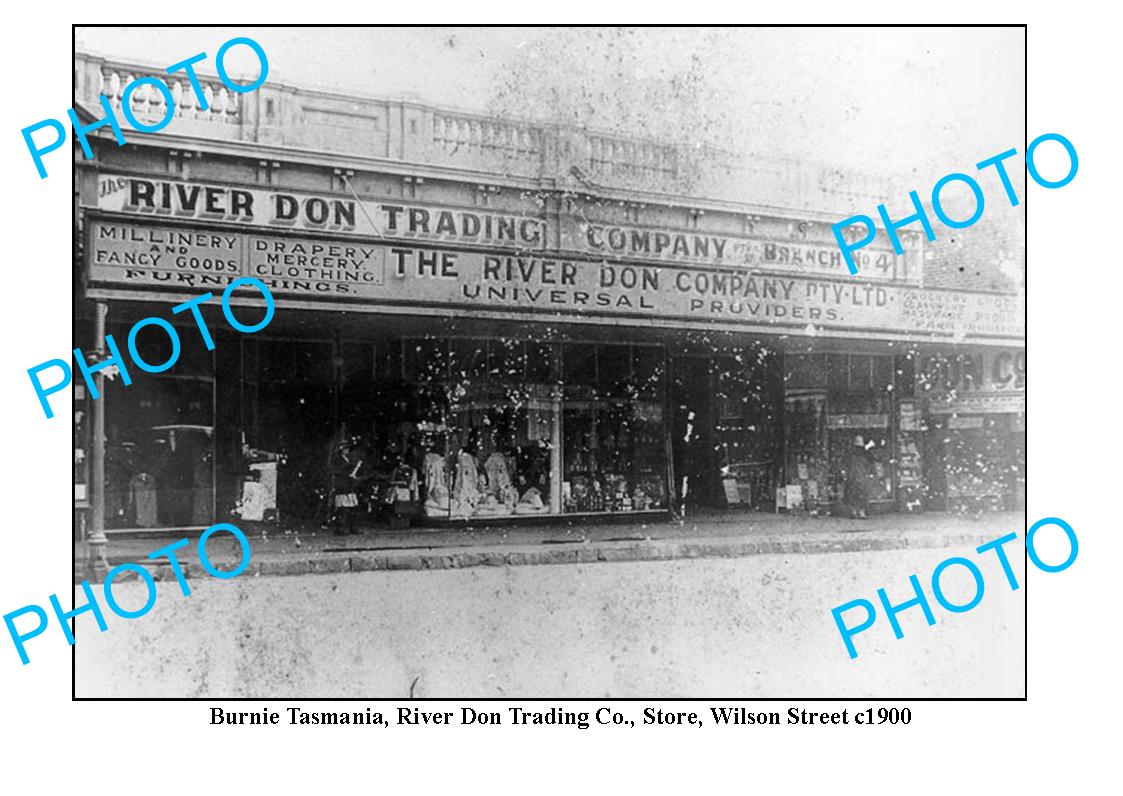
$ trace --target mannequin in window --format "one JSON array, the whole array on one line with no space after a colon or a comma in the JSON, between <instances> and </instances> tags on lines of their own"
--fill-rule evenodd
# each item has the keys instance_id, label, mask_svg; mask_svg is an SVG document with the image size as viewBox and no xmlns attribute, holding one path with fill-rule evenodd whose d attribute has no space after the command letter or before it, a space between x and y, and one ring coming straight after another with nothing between
<instances>
[{"instance_id":1,"label":"mannequin in window","mask_svg":"<svg viewBox=\"0 0 1123 796\"><path fill-rule=\"evenodd\" d=\"M450 509L450 491L448 485L448 477L444 457L434 452L425 453L423 461L423 466L425 497L423 508L428 516L440 516L447 515Z\"/></svg>"},{"instance_id":2,"label":"mannequin in window","mask_svg":"<svg viewBox=\"0 0 1123 796\"><path fill-rule=\"evenodd\" d=\"M511 482L509 467L507 457L497 450L489 454L484 463L484 494L478 510L482 513L499 514L510 514L517 502L517 494Z\"/></svg>"},{"instance_id":3,"label":"mannequin in window","mask_svg":"<svg viewBox=\"0 0 1123 796\"><path fill-rule=\"evenodd\" d=\"M452 515L457 516L470 516L474 514L480 500L479 481L479 473L475 455L476 447L474 439L470 439L457 455L452 501Z\"/></svg>"}]
</instances>

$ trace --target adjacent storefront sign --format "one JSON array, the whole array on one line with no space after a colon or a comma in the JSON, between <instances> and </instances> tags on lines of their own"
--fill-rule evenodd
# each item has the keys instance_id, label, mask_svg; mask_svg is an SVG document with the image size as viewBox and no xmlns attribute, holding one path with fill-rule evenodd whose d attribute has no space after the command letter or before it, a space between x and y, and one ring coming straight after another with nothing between
<instances>
[{"instance_id":1,"label":"adjacent storefront sign","mask_svg":"<svg viewBox=\"0 0 1123 796\"><path fill-rule=\"evenodd\" d=\"M1001 394L989 393L958 396L954 400L934 401L929 404L929 411L934 414L955 414L1026 413L1026 400L1024 392L1020 394Z\"/></svg>"},{"instance_id":2,"label":"adjacent storefront sign","mask_svg":"<svg viewBox=\"0 0 1123 796\"><path fill-rule=\"evenodd\" d=\"M753 328L785 333L896 333L926 338L1024 338L1024 314L1011 297L935 291L865 282L752 274L732 269L706 269L651 265L624 265L573 258L479 252L381 242L219 230L207 231L170 224L133 224L91 217L87 250L90 283L145 289L191 289L224 284L242 275L262 279L282 304L285 297L330 299L357 304L451 307L472 311L548 316L593 323L642 318L671 321L685 328Z\"/></svg>"},{"instance_id":3,"label":"adjacent storefront sign","mask_svg":"<svg viewBox=\"0 0 1123 796\"><path fill-rule=\"evenodd\" d=\"M928 399L929 411L936 414L965 413L1025 413L1026 365L1026 350L987 350L952 353L934 353L922 355L917 362L916 377L917 394ZM990 322L984 317L984 326Z\"/></svg>"}]
</instances>

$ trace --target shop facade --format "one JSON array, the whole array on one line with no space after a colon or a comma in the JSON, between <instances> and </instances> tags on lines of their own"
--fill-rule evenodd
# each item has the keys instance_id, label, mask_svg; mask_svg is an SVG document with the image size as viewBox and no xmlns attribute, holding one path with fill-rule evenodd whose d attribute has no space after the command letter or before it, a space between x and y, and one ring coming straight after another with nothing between
<instances>
[{"instance_id":1,"label":"shop facade","mask_svg":"<svg viewBox=\"0 0 1123 796\"><path fill-rule=\"evenodd\" d=\"M861 278L849 277L830 233L830 208L737 203L700 183L687 192L680 177L701 171L647 142L606 143L587 134L366 99L377 136L362 142L339 129L329 152L309 108L343 102L338 97L264 89L236 106L239 135L200 126L199 114L121 148L101 140L95 160L75 163L80 229L76 346L96 353L106 333L121 341L135 321L154 314L175 323L183 348L175 368L121 385L105 379L100 436L86 385L76 384L76 500L107 531L201 527L215 521L328 522L335 516L342 478L366 521L409 524L609 515L652 516L706 506L831 513L847 504L847 466L859 439L870 465L871 511L1014 505L1024 498L1024 305L1018 296L926 286L922 240L911 235L904 256L875 247L864 249ZM217 346L207 351L191 319L172 315L170 307L244 276L260 279L276 298L276 317L253 335L226 333L219 313L203 308ZM146 361L164 361L170 340L158 331L137 337ZM114 66L90 60L81 85L101 87ZM679 192L651 188L674 171ZM466 165L450 141L476 154Z\"/></svg>"}]
</instances>

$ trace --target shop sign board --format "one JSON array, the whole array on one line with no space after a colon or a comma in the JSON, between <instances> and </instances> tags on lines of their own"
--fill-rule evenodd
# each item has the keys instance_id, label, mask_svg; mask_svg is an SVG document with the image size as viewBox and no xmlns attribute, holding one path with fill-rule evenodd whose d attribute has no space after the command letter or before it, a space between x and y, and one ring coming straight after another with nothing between
<instances>
[{"instance_id":1,"label":"shop sign board","mask_svg":"<svg viewBox=\"0 0 1123 796\"><path fill-rule=\"evenodd\" d=\"M1024 392L1019 394L989 393L978 393L959 396L951 400L935 401L930 403L929 410L932 414L973 414L1006 413L1017 414L1026 412L1026 398Z\"/></svg>"},{"instance_id":2,"label":"shop sign board","mask_svg":"<svg viewBox=\"0 0 1123 796\"><path fill-rule=\"evenodd\" d=\"M90 223L89 273L90 281L129 284L180 289L223 285L239 277L254 274L278 294L303 292L358 297L377 295L377 289L384 286L386 247L358 241L336 241L306 237L257 235L225 230L204 231L194 228L165 225L132 225L94 221ZM275 291L288 285L290 290Z\"/></svg>"},{"instance_id":3,"label":"shop sign board","mask_svg":"<svg viewBox=\"0 0 1123 796\"><path fill-rule=\"evenodd\" d=\"M965 417L953 416L948 418L947 425L948 429L978 429L983 428L983 418L979 416L971 416Z\"/></svg>"},{"instance_id":4,"label":"shop sign board","mask_svg":"<svg viewBox=\"0 0 1123 796\"><path fill-rule=\"evenodd\" d=\"M720 328L807 334L889 333L925 340L977 338L1023 339L1025 315L1013 297L938 291L861 281L751 274L738 270L688 268L658 265L626 265L539 253L491 253L324 236L271 234L254 230L203 229L168 223L129 223L96 216L89 218L87 247L88 279L92 286L180 292L223 286L243 275L263 280L283 307L286 300L328 299L358 310L361 306L440 307L462 311L604 323L651 320L688 328Z\"/></svg>"},{"instance_id":5,"label":"shop sign board","mask_svg":"<svg viewBox=\"0 0 1123 796\"><path fill-rule=\"evenodd\" d=\"M505 248L542 249L548 241L546 221L534 214L403 203L392 200L360 200L344 194L321 194L105 174L98 177L97 209L164 220L189 220L204 224L224 223L256 229L269 228L418 241L484 245Z\"/></svg>"},{"instance_id":6,"label":"shop sign board","mask_svg":"<svg viewBox=\"0 0 1123 796\"><path fill-rule=\"evenodd\" d=\"M889 418L887 414L836 414L827 416L827 424L829 429L856 429L887 428L889 424Z\"/></svg>"},{"instance_id":7,"label":"shop sign board","mask_svg":"<svg viewBox=\"0 0 1123 796\"><path fill-rule=\"evenodd\" d=\"M98 176L97 210L161 219L190 220L199 223L316 232L457 245L474 245L531 251L545 249L555 237L539 205L517 212L484 208L466 208L381 199L358 198L344 193L318 193L107 174ZM699 230L603 224L566 216L557 235L562 249L615 263L623 261L656 261L804 275L850 277L837 244L713 234ZM890 247L869 247L852 255L862 268L863 279L876 282L915 282L919 276L919 267L911 275L907 263L911 255L897 256Z\"/></svg>"},{"instance_id":8,"label":"shop sign board","mask_svg":"<svg viewBox=\"0 0 1123 796\"><path fill-rule=\"evenodd\" d=\"M820 276L850 277L838 244L773 240L744 236L716 235L695 230L609 225L578 221L573 230L562 228L562 248L580 251L614 262L640 260L652 260L743 268ZM861 266L863 279L879 282L916 281L920 272L910 275L907 255L898 255L888 247L854 253L855 260Z\"/></svg>"}]
</instances>

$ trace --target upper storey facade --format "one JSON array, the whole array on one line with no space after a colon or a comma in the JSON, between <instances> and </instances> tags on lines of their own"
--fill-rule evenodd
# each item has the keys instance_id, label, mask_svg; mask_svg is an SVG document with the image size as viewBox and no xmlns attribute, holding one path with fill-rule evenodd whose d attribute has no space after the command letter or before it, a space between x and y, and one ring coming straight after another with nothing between
<instances>
[{"instance_id":1,"label":"upper storey facade","mask_svg":"<svg viewBox=\"0 0 1123 796\"><path fill-rule=\"evenodd\" d=\"M683 147L561 125L497 118L403 100L388 100L297 88L270 80L249 94L230 93L214 76L200 75L209 108L201 110L188 83L157 68L78 53L75 60L76 106L100 117L99 95L119 109L123 88L138 76L155 75L169 83L176 106L175 119L158 134L126 133L131 146L120 148L104 135L93 162L80 161L79 203L91 213L85 276L94 296L123 289L167 291L157 269L136 269L145 247L167 245L168 232L152 222L241 232L226 239L196 240L191 258L227 262L232 272L273 277L272 287L295 302L333 300L335 308L429 307L515 315L523 312L579 322L631 323L648 318L656 325L765 332L1013 344L1025 336L1021 298L959 290L925 280L931 253L920 234L902 233L906 252L898 256L881 240L861 251L861 275L849 276L829 226L843 217L907 194L908 189L786 159L757 157L748 164L719 149ZM293 245L309 248L316 240L365 241L376 244L333 260L315 286L300 277ZM140 89L131 98L137 119L157 121L166 116L161 93ZM449 250L439 266L422 246ZM148 224L139 232L124 218Z\"/></svg>"}]
</instances>

